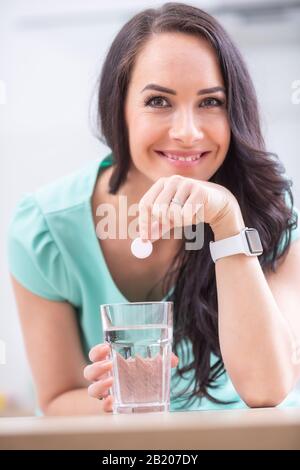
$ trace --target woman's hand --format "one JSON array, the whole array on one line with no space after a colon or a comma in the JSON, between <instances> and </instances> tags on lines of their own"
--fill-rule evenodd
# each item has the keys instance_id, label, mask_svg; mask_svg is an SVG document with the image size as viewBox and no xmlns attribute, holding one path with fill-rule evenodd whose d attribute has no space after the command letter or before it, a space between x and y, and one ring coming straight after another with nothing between
<instances>
[{"instance_id":1,"label":"woman's hand","mask_svg":"<svg viewBox=\"0 0 300 470\"><path fill-rule=\"evenodd\" d=\"M103 411L108 412L112 412L113 396L108 394L109 390L113 382L112 371L112 361L107 359L110 352L109 344L104 343L94 346L89 353L89 357L93 364L89 365L84 368L84 376L88 381L95 382L88 387L88 393L90 396L98 399L103 398ZM172 352L171 361L171 367L176 367L178 364L178 357Z\"/></svg>"},{"instance_id":2,"label":"woman's hand","mask_svg":"<svg viewBox=\"0 0 300 470\"><path fill-rule=\"evenodd\" d=\"M162 177L157 180L143 196L139 203L139 231L142 239L154 241L158 239L175 227L183 227L202 222L208 223L214 232L218 226L230 213L234 213L236 218L241 218L239 205L233 194L226 188L220 185L214 183L181 176L182 175L173 175L169 177ZM172 202L172 198L173 198L181 204Z\"/></svg>"}]
</instances>

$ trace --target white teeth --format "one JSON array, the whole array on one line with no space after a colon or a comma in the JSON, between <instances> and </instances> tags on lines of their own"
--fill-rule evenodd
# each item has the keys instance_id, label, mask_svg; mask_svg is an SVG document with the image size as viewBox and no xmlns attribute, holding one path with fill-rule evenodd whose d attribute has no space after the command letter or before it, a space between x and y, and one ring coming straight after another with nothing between
<instances>
[{"instance_id":1,"label":"white teeth","mask_svg":"<svg viewBox=\"0 0 300 470\"><path fill-rule=\"evenodd\" d=\"M165 155L169 158L174 160L185 161L193 161L197 160L201 158L201 154L199 154L195 156L189 156L183 157L172 155L174 154L165 153Z\"/></svg>"}]
</instances>

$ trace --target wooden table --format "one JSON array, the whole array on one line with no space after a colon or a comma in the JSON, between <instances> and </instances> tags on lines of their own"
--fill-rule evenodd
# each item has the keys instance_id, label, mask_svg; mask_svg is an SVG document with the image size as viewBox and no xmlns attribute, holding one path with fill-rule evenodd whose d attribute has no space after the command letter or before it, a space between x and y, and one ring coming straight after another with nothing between
<instances>
[{"instance_id":1,"label":"wooden table","mask_svg":"<svg viewBox=\"0 0 300 470\"><path fill-rule=\"evenodd\" d=\"M262 409L251 409L212 411L200 411L120 415L105 414L100 416L0 418L0 449L100 449L113 450L117 449L176 450L223 449L300 449L300 409L260 408Z\"/></svg>"}]
</instances>

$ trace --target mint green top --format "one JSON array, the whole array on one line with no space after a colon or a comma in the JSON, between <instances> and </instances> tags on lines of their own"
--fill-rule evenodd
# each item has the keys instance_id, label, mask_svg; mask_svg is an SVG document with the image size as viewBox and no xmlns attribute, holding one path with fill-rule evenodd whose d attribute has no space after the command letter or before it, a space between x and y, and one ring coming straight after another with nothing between
<instances>
[{"instance_id":1,"label":"mint green top","mask_svg":"<svg viewBox=\"0 0 300 470\"><path fill-rule=\"evenodd\" d=\"M103 255L96 233L92 214L91 199L98 174L101 169L112 164L112 153L103 160L91 162L82 169L24 196L17 206L10 224L8 240L8 256L10 272L23 286L35 294L54 301L67 301L74 306L80 328L82 349L87 359L91 347L104 341L103 333L99 313L99 305L108 303L128 302L114 282ZM236 403L228 405L217 405L205 398L198 398L186 406L187 393L181 399L174 396L185 389L193 375L192 370L181 379L176 375L176 370L172 368L170 411L219 409L230 408L248 408L237 393L227 373L223 374L218 381L220 388L210 389L210 393L217 398L228 401L236 400ZM295 390L278 406L300 406L300 393ZM189 363L193 358L191 343L187 340L182 343L185 353L189 349ZM300 237L299 228L293 231L292 240ZM173 287L163 300L167 300L175 289ZM179 367L183 366L183 356L179 355ZM211 366L218 358L211 354Z\"/></svg>"}]
</instances>

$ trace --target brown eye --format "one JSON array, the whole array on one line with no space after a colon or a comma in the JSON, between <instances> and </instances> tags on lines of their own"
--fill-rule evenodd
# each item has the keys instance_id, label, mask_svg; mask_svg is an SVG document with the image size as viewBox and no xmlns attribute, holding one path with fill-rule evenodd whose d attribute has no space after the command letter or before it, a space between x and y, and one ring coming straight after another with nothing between
<instances>
[{"instance_id":1,"label":"brown eye","mask_svg":"<svg viewBox=\"0 0 300 470\"><path fill-rule=\"evenodd\" d=\"M205 99L201 104L201 106L204 102L205 106L211 107L220 106L224 103L222 101L216 98L213 98L212 97Z\"/></svg>"},{"instance_id":2,"label":"brown eye","mask_svg":"<svg viewBox=\"0 0 300 470\"><path fill-rule=\"evenodd\" d=\"M165 98L161 96L153 96L149 98L148 97L145 103L146 106L154 107L166 107L164 106L159 105L159 102L161 105L162 101L163 101L167 102ZM154 103L154 106L153 105L152 103Z\"/></svg>"}]
</instances>

